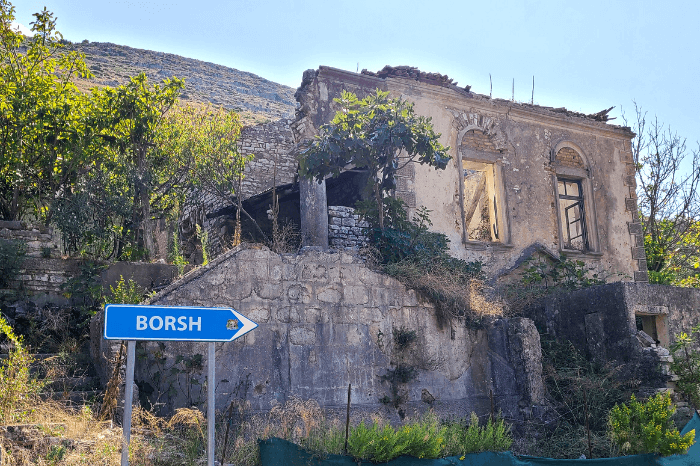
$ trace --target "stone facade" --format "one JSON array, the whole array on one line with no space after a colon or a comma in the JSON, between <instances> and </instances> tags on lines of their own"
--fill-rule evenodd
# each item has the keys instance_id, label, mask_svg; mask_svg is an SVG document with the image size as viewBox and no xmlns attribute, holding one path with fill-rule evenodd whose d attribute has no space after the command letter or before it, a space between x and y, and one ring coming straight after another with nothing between
<instances>
[{"instance_id":1,"label":"stone facade","mask_svg":"<svg viewBox=\"0 0 700 466\"><path fill-rule=\"evenodd\" d=\"M457 320L441 326L432 306L392 278L371 271L356 257L348 253L328 253L307 249L301 254L280 255L265 249L239 247L224 254L207 266L193 271L155 296L150 304L174 306L232 307L257 322L259 327L238 341L216 345L217 406L227 406L239 381L249 378L252 385L248 400L254 410L266 410L292 396L316 399L323 407L340 408L346 401L348 383L352 384L353 409L377 410L383 407L379 400L392 395L392 387L386 376L400 364L408 364L416 370L416 377L396 388L404 398L403 409L429 407L421 398L425 389L436 399L430 405L442 414L463 417L474 411L481 415L489 412L491 391L496 405L508 419L517 420L529 416L543 401L539 335L529 319L497 319L479 328L470 328ZM140 343L136 379L141 393L170 410L203 400L202 384L206 373L206 343ZM196 359L198 354L204 357L198 369L173 375L168 371L174 366L181 369L178 356ZM415 331L416 341L406 352L393 343L393 333L407 330ZM98 316L92 329L104 362L117 347L99 338L101 330ZM198 381L187 388L184 377Z\"/></svg>"},{"instance_id":2,"label":"stone facade","mask_svg":"<svg viewBox=\"0 0 700 466\"><path fill-rule=\"evenodd\" d=\"M293 129L299 142L307 139L332 118L338 108L333 99L346 89L362 97L378 89L413 102L417 114L430 117L442 144L450 147L451 161L445 171L410 163L398 174L396 194L412 209L423 206L431 210L432 229L449 236L452 256L483 262L489 275L496 277L510 273L533 245L542 245L556 258L562 252L595 268L640 281L647 281L636 206L634 173L630 143L634 135L629 128L608 124L600 118L569 111L489 98L441 79L431 79L432 75L418 72L352 73L327 67L306 71L296 95L299 105Z\"/></svg>"}]
</instances>

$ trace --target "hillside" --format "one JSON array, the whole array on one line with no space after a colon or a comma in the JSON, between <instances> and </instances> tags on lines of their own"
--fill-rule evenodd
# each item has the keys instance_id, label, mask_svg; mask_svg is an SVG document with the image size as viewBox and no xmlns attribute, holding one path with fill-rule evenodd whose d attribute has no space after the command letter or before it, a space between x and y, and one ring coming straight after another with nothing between
<instances>
[{"instance_id":1,"label":"hillside","mask_svg":"<svg viewBox=\"0 0 700 466\"><path fill-rule=\"evenodd\" d=\"M159 82L166 78L174 76L185 79L185 89L181 96L182 100L201 103L209 103L242 112L244 122L251 122L292 116L295 108L294 89L265 79L251 73L211 63L167 53L138 49L116 44L84 41L70 46L84 54L94 76L91 80L79 80L77 84L85 90L96 85L103 86L114 86L126 83L130 77L144 70L151 82Z\"/></svg>"}]
</instances>

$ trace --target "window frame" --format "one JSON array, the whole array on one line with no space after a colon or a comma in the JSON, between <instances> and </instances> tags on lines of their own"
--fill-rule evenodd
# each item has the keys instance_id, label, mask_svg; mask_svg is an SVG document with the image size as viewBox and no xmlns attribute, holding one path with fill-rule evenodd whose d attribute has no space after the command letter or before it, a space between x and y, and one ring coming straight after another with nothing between
<instances>
[{"instance_id":1,"label":"window frame","mask_svg":"<svg viewBox=\"0 0 700 466\"><path fill-rule=\"evenodd\" d=\"M475 130L487 135L483 128L474 125L470 125L459 132L457 140L457 155L456 160L458 177L460 212L460 222L462 233L462 243L467 246L483 247L488 246L499 246L512 247L510 233L510 221L508 213L508 202L505 187L504 173L502 165L503 154L499 152L480 151L462 146L463 137L468 131ZM493 189L496 200L496 208L492 209L495 222L489 225L492 230L494 223L498 226L499 236L498 241L489 241L469 239L469 232L466 224L465 199L465 171L463 162L491 165L493 180Z\"/></svg>"},{"instance_id":2,"label":"window frame","mask_svg":"<svg viewBox=\"0 0 700 466\"><path fill-rule=\"evenodd\" d=\"M569 141L563 141L556 145L551 154L551 164L553 168L552 183L554 199L555 214L558 228L558 239L560 252L572 255L580 254L591 255L602 255L598 238L597 218L595 205L594 192L589 170L589 166L586 156L579 146ZM563 224L564 220L561 215L562 208L558 186L560 180L578 183L582 204L583 229L585 236L585 250L569 248L564 239L564 232L567 225ZM585 168L581 168L566 166L559 163L556 157L560 150L565 147L570 148L577 152L583 162Z\"/></svg>"}]
</instances>

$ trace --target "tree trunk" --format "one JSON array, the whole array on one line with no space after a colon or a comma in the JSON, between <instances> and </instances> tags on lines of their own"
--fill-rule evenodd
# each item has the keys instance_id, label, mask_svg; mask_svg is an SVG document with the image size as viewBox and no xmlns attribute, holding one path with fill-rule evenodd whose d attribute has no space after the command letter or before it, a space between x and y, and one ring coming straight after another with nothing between
<instances>
[{"instance_id":1,"label":"tree trunk","mask_svg":"<svg viewBox=\"0 0 700 466\"><path fill-rule=\"evenodd\" d=\"M384 222L383 201L381 191L379 184L375 183L375 198L377 205L378 211L378 215L379 227L382 232L384 231Z\"/></svg>"}]
</instances>

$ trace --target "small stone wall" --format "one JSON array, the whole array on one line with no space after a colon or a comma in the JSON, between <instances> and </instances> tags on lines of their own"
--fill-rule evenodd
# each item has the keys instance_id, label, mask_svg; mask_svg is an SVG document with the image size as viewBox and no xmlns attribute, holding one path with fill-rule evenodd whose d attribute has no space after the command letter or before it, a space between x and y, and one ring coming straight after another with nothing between
<instances>
[{"instance_id":1,"label":"small stone wall","mask_svg":"<svg viewBox=\"0 0 700 466\"><path fill-rule=\"evenodd\" d=\"M351 207L341 206L328 206L328 222L329 234L328 232L329 245L334 248L356 248L362 246L368 242L368 236L369 224L358 215L354 213L355 209Z\"/></svg>"},{"instance_id":2,"label":"small stone wall","mask_svg":"<svg viewBox=\"0 0 700 466\"><path fill-rule=\"evenodd\" d=\"M21 287L33 297L33 301L55 300L57 297L59 301L63 300L63 293L62 286L71 278L79 274L81 260L75 259L49 259L33 257L27 257L24 261L19 273L17 285Z\"/></svg>"},{"instance_id":3,"label":"small stone wall","mask_svg":"<svg viewBox=\"0 0 700 466\"><path fill-rule=\"evenodd\" d=\"M26 255L29 257L37 257L52 258L60 257L60 250L57 243L53 237L52 229L41 226L33 226L17 221L0 221L0 239L13 240L22 241L26 246Z\"/></svg>"}]
</instances>

